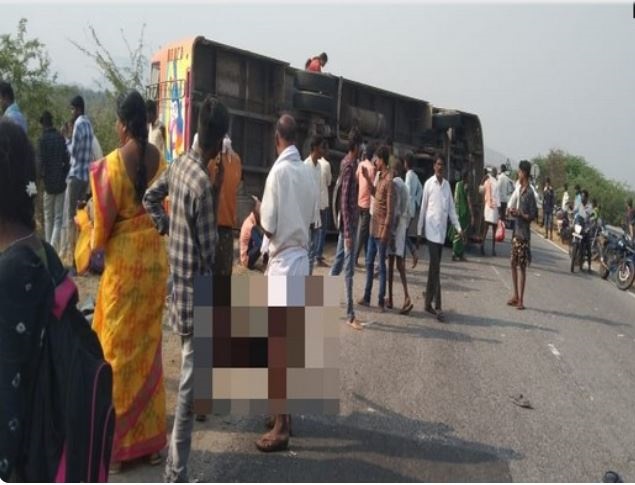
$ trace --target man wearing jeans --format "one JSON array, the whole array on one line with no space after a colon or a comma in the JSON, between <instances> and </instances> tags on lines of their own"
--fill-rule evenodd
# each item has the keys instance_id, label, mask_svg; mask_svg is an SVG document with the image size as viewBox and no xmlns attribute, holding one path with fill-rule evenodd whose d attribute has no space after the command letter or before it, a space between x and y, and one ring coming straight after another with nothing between
<instances>
[{"instance_id":1,"label":"man wearing jeans","mask_svg":"<svg viewBox=\"0 0 635 485\"><path fill-rule=\"evenodd\" d=\"M88 186L88 178L89 166L92 160L93 131L91 123L85 115L85 107L83 97L77 95L70 101L72 115L74 122L70 148L70 170L68 176L66 190L64 227L66 231L61 259L66 263L73 260L75 246L76 232L74 220L78 201L85 199Z\"/></svg>"},{"instance_id":2,"label":"man wearing jeans","mask_svg":"<svg viewBox=\"0 0 635 485\"><path fill-rule=\"evenodd\" d=\"M370 236L366 256L366 283L364 295L358 303L363 306L369 306L370 304L373 282L375 257L379 255L379 284L378 307L384 312L386 283L386 253L391 234L391 225L393 217L393 202L392 198L393 190L392 174L388 167L390 152L388 146L382 145L375 154L377 171L379 175L376 187L370 187L375 199L371 221ZM371 183L370 174L363 168L362 173L370 185Z\"/></svg>"},{"instance_id":3,"label":"man wearing jeans","mask_svg":"<svg viewBox=\"0 0 635 485\"><path fill-rule=\"evenodd\" d=\"M362 251L365 257L367 249L370 229L370 222L371 188L372 186L362 174L362 169L366 170L370 177L371 181L375 179L375 168L372 162L375 148L371 145L367 145L364 151L364 160L360 162L356 171L356 176L359 188L358 199L359 222L357 231L357 235L355 255L355 265L359 267L359 257Z\"/></svg>"},{"instance_id":4,"label":"man wearing jeans","mask_svg":"<svg viewBox=\"0 0 635 485\"><path fill-rule=\"evenodd\" d=\"M319 241L316 254L317 265L321 267L329 267L324 259L323 254L326 234L329 224L329 188L332 183L332 174L330 162L327 160L329 147L328 142L324 139L322 147L322 153L321 157L318 161L321 169L320 192L320 217L321 227L319 231Z\"/></svg>"},{"instance_id":5,"label":"man wearing jeans","mask_svg":"<svg viewBox=\"0 0 635 485\"><path fill-rule=\"evenodd\" d=\"M323 150L324 138L320 135L314 135L311 140L311 152L308 158L304 162L307 167L315 186L315 189L318 195L321 193L322 177L322 170L319 161L323 155L322 148ZM321 203L320 196L315 201L315 205L314 214L310 229L309 266L309 275L313 275L313 269L316 262L317 252L319 247L322 230L321 215L320 210Z\"/></svg>"},{"instance_id":6,"label":"man wearing jeans","mask_svg":"<svg viewBox=\"0 0 635 485\"><path fill-rule=\"evenodd\" d=\"M353 288L355 238L358 219L357 203L358 189L356 177L357 161L362 141L361 135L354 129L349 133L348 152L340 165L341 186L339 223L339 234L335 260L330 272L330 276L338 276L345 265L345 274L347 305L347 324L356 330L362 330L363 326L355 315L352 296Z\"/></svg>"},{"instance_id":7,"label":"man wearing jeans","mask_svg":"<svg viewBox=\"0 0 635 485\"><path fill-rule=\"evenodd\" d=\"M169 167L147 191L143 199L143 205L161 234L169 234L168 254L173 282L169 313L171 326L181 337L181 371L173 429L170 439L164 479L168 482L188 482L187 464L191 448L191 439L194 417L193 411L194 383L193 315L194 309L194 280L197 275L212 275L218 237L217 230L215 205L219 188L211 184L208 171L208 163L216 158L221 149L223 138L228 130L229 116L226 108L217 100L208 96L200 107L198 125L199 142L197 148L193 148ZM170 215L165 214L163 202L168 195L170 199ZM218 162L217 173L222 180L223 164Z\"/></svg>"},{"instance_id":8,"label":"man wearing jeans","mask_svg":"<svg viewBox=\"0 0 635 485\"><path fill-rule=\"evenodd\" d=\"M430 257L427 286L425 296L425 311L436 317L438 321L444 322L441 303L440 265L443 247L447 233L447 223L448 217L460 238L464 235L458 219L449 183L444 177L445 159L440 153L436 158L434 169L435 174L425 182L422 197L421 209L417 229L417 247L419 246L420 238L425 231ZM435 308L432 307L432 300L435 300Z\"/></svg>"}]
</instances>

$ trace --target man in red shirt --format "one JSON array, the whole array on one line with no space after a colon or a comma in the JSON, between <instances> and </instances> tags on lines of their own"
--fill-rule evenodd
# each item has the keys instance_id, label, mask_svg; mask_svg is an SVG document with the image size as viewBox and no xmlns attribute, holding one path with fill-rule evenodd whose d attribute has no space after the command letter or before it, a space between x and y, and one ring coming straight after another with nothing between
<instances>
[{"instance_id":1,"label":"man in red shirt","mask_svg":"<svg viewBox=\"0 0 635 485\"><path fill-rule=\"evenodd\" d=\"M313 72L322 72L322 68L325 66L328 61L328 55L324 52L318 56L308 59L305 65L305 70Z\"/></svg>"}]
</instances>

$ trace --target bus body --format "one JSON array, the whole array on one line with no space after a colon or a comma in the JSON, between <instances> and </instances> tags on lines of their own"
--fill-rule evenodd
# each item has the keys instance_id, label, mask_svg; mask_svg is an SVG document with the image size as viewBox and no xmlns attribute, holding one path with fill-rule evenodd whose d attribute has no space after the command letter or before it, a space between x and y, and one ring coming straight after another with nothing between
<instances>
[{"instance_id":1,"label":"bus body","mask_svg":"<svg viewBox=\"0 0 635 485\"><path fill-rule=\"evenodd\" d=\"M275 160L274 131L276 122L281 113L288 112L294 116L298 125L298 147L304 156L308 155L311 135L318 133L329 141L329 155L334 181L339 172L339 163L345 154L347 133L354 126L361 130L365 143L380 143L391 138L394 153L399 156L411 150L416 156L415 170L423 183L432 173L434 153L444 153L447 163L447 177L453 187L465 170L469 173L469 185L476 221L480 221L481 201L478 189L484 166L484 151L482 131L478 115L435 107L431 103L328 74L311 73L291 67L288 63L215 42L199 36L165 46L153 56L147 97L157 102L159 115L166 128L166 159L170 162L189 149L196 131L198 108L205 97L210 94L223 101L230 114L229 133L233 148L241 157L243 164L243 179L239 191L238 224L248 215L251 195L262 196L267 173Z\"/></svg>"}]
</instances>

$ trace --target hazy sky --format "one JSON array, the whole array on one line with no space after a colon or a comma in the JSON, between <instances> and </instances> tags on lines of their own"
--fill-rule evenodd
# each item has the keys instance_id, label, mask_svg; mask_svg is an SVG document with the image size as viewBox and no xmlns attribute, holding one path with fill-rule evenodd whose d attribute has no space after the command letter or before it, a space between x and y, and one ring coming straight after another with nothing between
<instances>
[{"instance_id":1,"label":"hazy sky","mask_svg":"<svg viewBox=\"0 0 635 485\"><path fill-rule=\"evenodd\" d=\"M480 115L486 145L517 160L545 153L554 146L581 155L613 179L628 181L635 188L635 22L632 4L497 5L459 4L354 5L328 4L320 6L282 4L278 5L192 5L180 6L141 4L137 6L63 5L3 5L0 17L0 33L14 32L20 16L29 19L28 32L46 44L60 81L93 85L98 74L93 65L68 42L69 38L82 42L88 42L87 24L93 24L114 55L125 57L126 51L119 32L123 28L131 42L137 39L141 26L145 21L148 55L162 44L185 37L198 35L302 66L307 57L326 51L329 55L328 72L429 101L438 106L469 111Z\"/></svg>"}]
</instances>

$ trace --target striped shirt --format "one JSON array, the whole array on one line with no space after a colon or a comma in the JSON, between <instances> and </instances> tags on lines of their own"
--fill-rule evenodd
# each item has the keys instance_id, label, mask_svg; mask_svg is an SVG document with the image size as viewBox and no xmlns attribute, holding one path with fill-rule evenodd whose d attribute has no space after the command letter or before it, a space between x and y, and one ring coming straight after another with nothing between
<instances>
[{"instance_id":1,"label":"striped shirt","mask_svg":"<svg viewBox=\"0 0 635 485\"><path fill-rule=\"evenodd\" d=\"M169 245L168 254L173 280L173 286L170 313L171 327L181 335L193 335L194 280L197 275L212 274L216 246L218 238L214 207L214 194L206 164L202 160L198 151L191 150L174 162L146 192L143 199L143 205L160 233L165 233L169 228ZM164 209L163 202L168 195L170 207L169 218Z\"/></svg>"},{"instance_id":2,"label":"striped shirt","mask_svg":"<svg viewBox=\"0 0 635 485\"><path fill-rule=\"evenodd\" d=\"M74 125L70 148L71 164L69 176L87 182L89 179L88 174L92 156L93 130L90 122L85 115L80 115L75 122Z\"/></svg>"}]
</instances>

